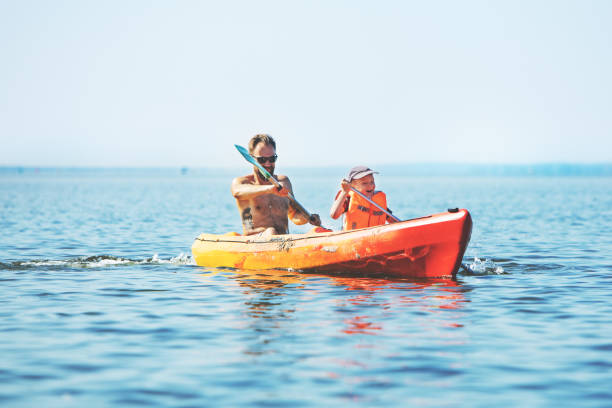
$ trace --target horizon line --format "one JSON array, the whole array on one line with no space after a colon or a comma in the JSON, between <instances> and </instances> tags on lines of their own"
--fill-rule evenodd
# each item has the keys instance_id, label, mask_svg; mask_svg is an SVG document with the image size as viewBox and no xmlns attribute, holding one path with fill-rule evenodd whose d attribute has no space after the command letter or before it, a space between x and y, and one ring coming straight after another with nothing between
<instances>
[{"instance_id":1,"label":"horizon line","mask_svg":"<svg viewBox=\"0 0 612 408\"><path fill-rule=\"evenodd\" d=\"M445 176L466 177L612 177L612 162L583 164L575 163L495 164L435 163L418 163L375 165L371 167L385 176L394 177L441 177ZM113 175L138 176L226 176L250 173L249 166L243 165L239 166L211 167L190 167L186 166L158 167L62 166L6 166L0 165L0 175L7 176L96 176ZM320 167L304 166L284 166L278 170L278 174L288 174L294 176L301 176L305 175L317 177L327 176L331 174L344 175L349 167L342 165Z\"/></svg>"},{"instance_id":2,"label":"horizon line","mask_svg":"<svg viewBox=\"0 0 612 408\"><path fill-rule=\"evenodd\" d=\"M483 167L518 167L541 166L566 166L591 167L612 166L612 161L590 162L578 162L560 161L519 163L511 162L498 163L460 162L433 162L389 163L375 163L374 166L379 167L413 167L424 166ZM192 165L69 165L38 165L4 164L0 164L0 169L109 169L232 169L246 166L243 165L218 165L214 166ZM282 168L318 169L333 168L343 168L347 166L343 164L321 165L293 165L283 165Z\"/></svg>"}]
</instances>

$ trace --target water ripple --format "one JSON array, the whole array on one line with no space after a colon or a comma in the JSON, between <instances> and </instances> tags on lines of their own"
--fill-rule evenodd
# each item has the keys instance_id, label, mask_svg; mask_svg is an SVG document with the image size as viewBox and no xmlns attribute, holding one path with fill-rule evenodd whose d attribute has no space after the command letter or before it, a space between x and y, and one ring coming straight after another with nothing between
<instances>
[{"instance_id":1,"label":"water ripple","mask_svg":"<svg viewBox=\"0 0 612 408\"><path fill-rule=\"evenodd\" d=\"M609 290L612 279L611 237L612 182L604 180L554 180L398 179L384 186L398 214L418 216L454 202L471 209L474 221L473 237L464 260L475 272L460 272L456 280L376 279L362 276L303 274L293 271L251 271L199 268L187 254L192 241L201 231L223 232L240 227L226 178L97 178L0 181L0 198L3 202L0 277L4 295L0 298L0 350L4 359L0 372L0 404L10 406L450 406L462 401L472 406L607 406L612 397L610 390L612 305ZM296 185L314 193L306 197L308 207L328 208L338 180L292 178Z\"/></svg>"}]
</instances>

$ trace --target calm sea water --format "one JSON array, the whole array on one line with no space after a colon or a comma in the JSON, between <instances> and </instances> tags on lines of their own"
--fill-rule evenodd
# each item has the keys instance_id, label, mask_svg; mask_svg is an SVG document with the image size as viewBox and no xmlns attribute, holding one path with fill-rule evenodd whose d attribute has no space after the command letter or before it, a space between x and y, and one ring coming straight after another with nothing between
<instances>
[{"instance_id":1,"label":"calm sea water","mask_svg":"<svg viewBox=\"0 0 612 408\"><path fill-rule=\"evenodd\" d=\"M275 407L364 406L612 407L612 178L573 177L463 178L377 176L378 186L388 193L390 207L402 218L412 218L456 207L469 208L474 220L472 239L464 260L476 274L460 273L456 280L391 280L350 276L308 275L290 272L212 270L193 265L189 247L200 232L240 231L239 216L229 192L230 175L171 171L51 170L40 172L0 172L0 405L8 407L252 406ZM322 213L325 225L340 227L327 216L341 174L311 176L290 173L298 200L311 211Z\"/></svg>"}]
</instances>

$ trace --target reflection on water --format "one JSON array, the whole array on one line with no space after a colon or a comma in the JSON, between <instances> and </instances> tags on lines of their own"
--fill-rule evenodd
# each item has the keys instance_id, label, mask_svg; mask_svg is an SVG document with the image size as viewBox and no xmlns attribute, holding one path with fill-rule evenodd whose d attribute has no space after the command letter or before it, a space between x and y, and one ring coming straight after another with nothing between
<instances>
[{"instance_id":1,"label":"reflection on water","mask_svg":"<svg viewBox=\"0 0 612 408\"><path fill-rule=\"evenodd\" d=\"M421 387L438 387L443 379L460 375L463 371L461 348L469 345L469 337L465 332L465 314L462 309L466 303L466 290L460 282L449 279L385 279L356 276L308 274L275 270L258 271L238 270L203 271L201 277L208 280L223 274L226 284L235 285L232 289L240 293L242 319L239 328L241 335L241 353L253 367L261 367L283 373L283 367L287 367L285 382L292 378L294 372L307 377L319 387L355 391L336 396L345 401L367 402L372 396L370 389L403 387L406 378L420 372L414 385Z\"/></svg>"},{"instance_id":2,"label":"reflection on water","mask_svg":"<svg viewBox=\"0 0 612 408\"><path fill-rule=\"evenodd\" d=\"M348 334L376 334L376 331L382 329L382 326L377 325L371 321L367 321L371 318L368 316L355 316L351 318L344 321L347 327L341 332Z\"/></svg>"},{"instance_id":3,"label":"reflection on water","mask_svg":"<svg viewBox=\"0 0 612 408\"><path fill-rule=\"evenodd\" d=\"M264 329L256 323L256 319L274 319L277 329L281 321L291 319L294 313L307 310L307 306L297 307L294 299L286 299L294 296L296 292L302 292L310 297L318 292L325 291L344 292L345 296L335 296L335 309L338 313L351 315L342 317L341 333L349 335L381 335L385 330L385 322L392 313L404 313L406 308L415 312L417 321L421 321L424 326L429 326L433 323L443 327L458 328L463 327L461 314L450 315L447 311L459 311L467 301L460 283L453 279L389 279L371 278L360 276L304 274L282 270L267 270L263 271L222 269L203 273L201 277L210 277L221 273L239 286L244 296L245 316L254 319L250 328L259 331Z\"/></svg>"}]
</instances>

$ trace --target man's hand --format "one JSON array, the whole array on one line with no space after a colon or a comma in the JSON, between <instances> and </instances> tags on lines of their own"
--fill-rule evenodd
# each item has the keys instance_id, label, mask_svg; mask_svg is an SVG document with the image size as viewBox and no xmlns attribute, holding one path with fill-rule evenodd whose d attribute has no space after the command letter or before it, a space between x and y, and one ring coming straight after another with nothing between
<instances>
[{"instance_id":1,"label":"man's hand","mask_svg":"<svg viewBox=\"0 0 612 408\"><path fill-rule=\"evenodd\" d=\"M319 215L317 214L311 214L309 221L309 223L316 226L320 226L321 225L321 221Z\"/></svg>"},{"instance_id":2,"label":"man's hand","mask_svg":"<svg viewBox=\"0 0 612 408\"><path fill-rule=\"evenodd\" d=\"M288 197L290 192L287 188L281 185L281 189L279 189L276 187L274 187L274 193L282 197Z\"/></svg>"}]
</instances>

